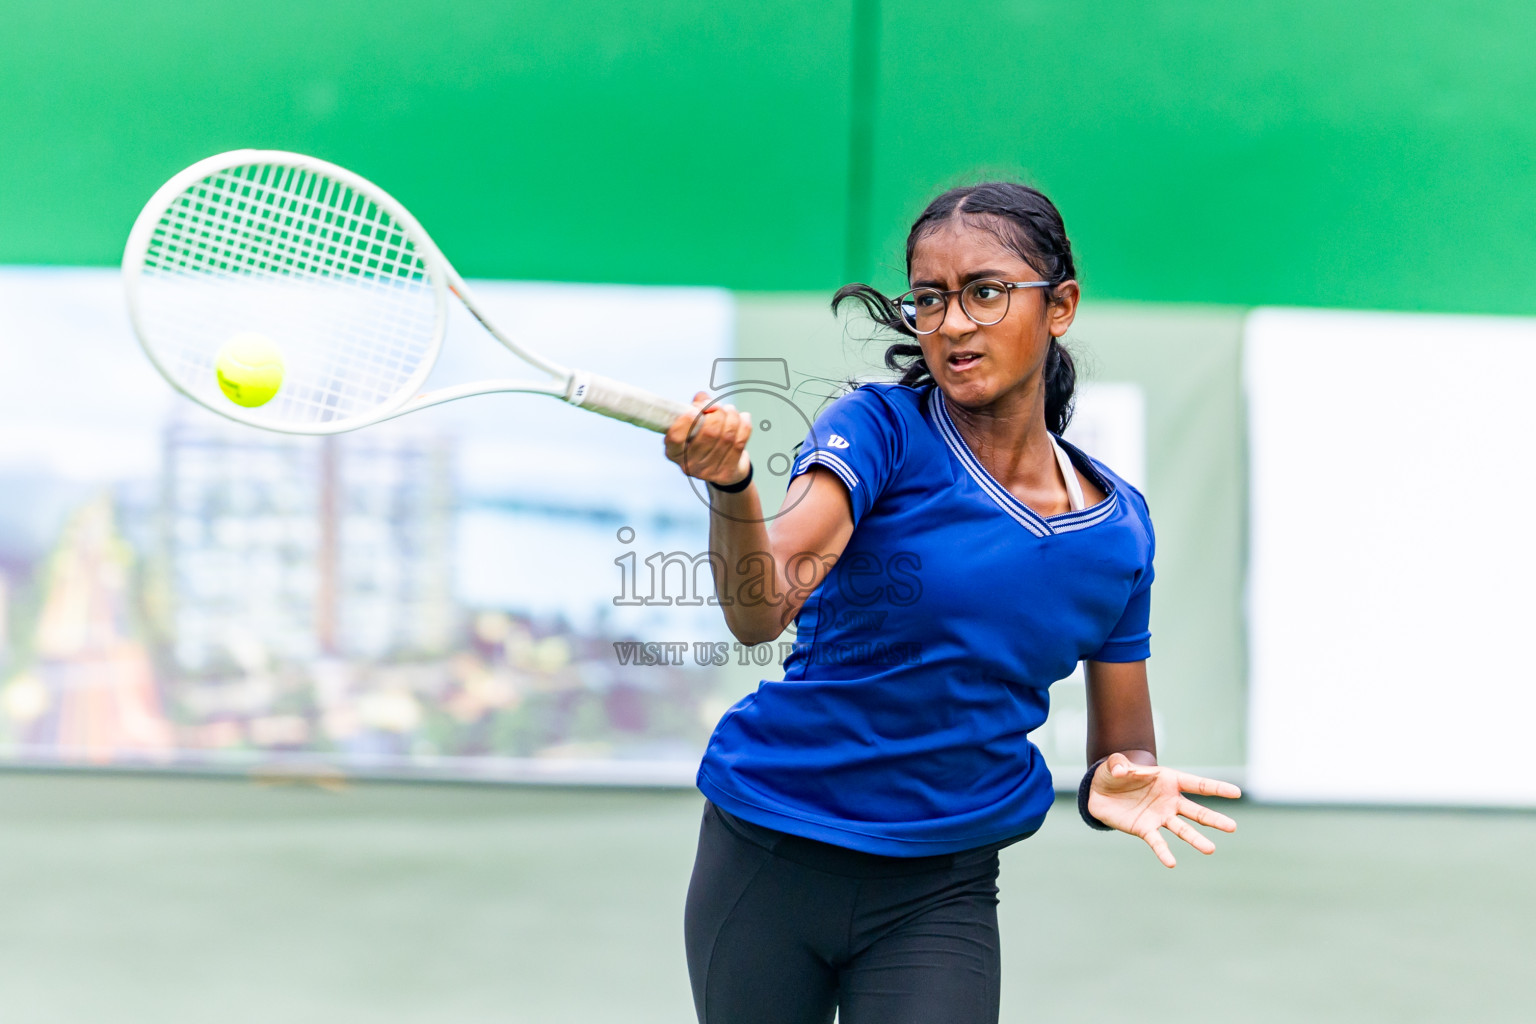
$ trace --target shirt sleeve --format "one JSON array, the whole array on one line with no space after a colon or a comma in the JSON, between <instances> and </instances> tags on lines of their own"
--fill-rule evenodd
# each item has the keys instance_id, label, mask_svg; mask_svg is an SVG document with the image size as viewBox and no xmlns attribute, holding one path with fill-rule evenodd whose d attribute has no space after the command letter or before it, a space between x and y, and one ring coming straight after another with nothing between
<instances>
[{"instance_id":1,"label":"shirt sleeve","mask_svg":"<svg viewBox=\"0 0 1536 1024\"><path fill-rule=\"evenodd\" d=\"M875 388L861 387L839 398L822 412L801 444L795 457L791 480L818 465L825 467L841 480L849 492L855 525L868 512L893 475L902 449L902 423L886 399Z\"/></svg>"},{"instance_id":2,"label":"shirt sleeve","mask_svg":"<svg viewBox=\"0 0 1536 1024\"><path fill-rule=\"evenodd\" d=\"M1147 533L1148 545L1146 565L1137 580L1123 613L1101 648L1084 660L1119 663L1141 661L1150 657L1150 634L1149 624L1151 601L1151 588L1154 578L1155 537L1148 517L1143 520Z\"/></svg>"}]
</instances>

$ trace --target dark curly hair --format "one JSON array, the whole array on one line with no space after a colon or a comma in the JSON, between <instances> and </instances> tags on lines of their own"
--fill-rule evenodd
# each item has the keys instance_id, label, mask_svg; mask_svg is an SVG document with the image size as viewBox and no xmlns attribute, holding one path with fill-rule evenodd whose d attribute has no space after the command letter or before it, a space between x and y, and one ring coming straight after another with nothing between
<instances>
[{"instance_id":1,"label":"dark curly hair","mask_svg":"<svg viewBox=\"0 0 1536 1024\"><path fill-rule=\"evenodd\" d=\"M1075 264L1061 215L1050 199L1033 187L1011 182L990 182L951 189L936 197L914 222L906 242L906 265L909 276L916 243L953 217L963 215L986 218L985 225L1007 249L1034 268L1052 287L1045 292L1048 302L1056 299L1055 286L1076 277ZM934 380L912 331L891 299L867 284L857 283L840 287L830 302L835 312L847 300L857 301L873 321L912 340L891 344L884 353L885 366L900 373L900 383L913 387ZM1044 366L1046 424L1053 433L1063 433L1072 418L1076 376L1073 359L1058 339L1052 337Z\"/></svg>"}]
</instances>

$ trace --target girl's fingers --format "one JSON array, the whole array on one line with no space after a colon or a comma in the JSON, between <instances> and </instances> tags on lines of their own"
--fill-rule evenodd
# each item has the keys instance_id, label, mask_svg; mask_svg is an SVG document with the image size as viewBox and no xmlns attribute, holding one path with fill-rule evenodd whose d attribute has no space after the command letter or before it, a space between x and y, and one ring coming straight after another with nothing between
<instances>
[{"instance_id":1,"label":"girl's fingers","mask_svg":"<svg viewBox=\"0 0 1536 1024\"><path fill-rule=\"evenodd\" d=\"M750 428L750 421L746 419L734 409L730 409L724 417L724 423L719 441L712 451L712 475L733 472L740 458L740 451L745 443L744 432Z\"/></svg>"},{"instance_id":2,"label":"girl's fingers","mask_svg":"<svg viewBox=\"0 0 1536 1024\"><path fill-rule=\"evenodd\" d=\"M704 428L707 421L705 410L708 400L707 392L699 391L693 397L691 411L680 414L664 435L667 457L673 461L678 461L685 445L694 440Z\"/></svg>"},{"instance_id":3,"label":"girl's fingers","mask_svg":"<svg viewBox=\"0 0 1536 1024\"><path fill-rule=\"evenodd\" d=\"M680 453L683 446L693 430L701 415L696 407L678 415L665 434L665 446L669 458L675 459Z\"/></svg>"},{"instance_id":4,"label":"girl's fingers","mask_svg":"<svg viewBox=\"0 0 1536 1024\"><path fill-rule=\"evenodd\" d=\"M719 439L713 453L720 457L733 456L745 444L746 434L750 429L750 417L744 415L735 409L727 407L722 416Z\"/></svg>"},{"instance_id":5,"label":"girl's fingers","mask_svg":"<svg viewBox=\"0 0 1536 1024\"><path fill-rule=\"evenodd\" d=\"M1176 868L1176 860L1163 837L1157 828L1142 836L1161 862L1168 868Z\"/></svg>"},{"instance_id":6,"label":"girl's fingers","mask_svg":"<svg viewBox=\"0 0 1536 1024\"><path fill-rule=\"evenodd\" d=\"M1173 817L1163 826L1203 854L1209 855L1215 852L1215 845L1211 840L1192 826L1178 817Z\"/></svg>"},{"instance_id":7,"label":"girl's fingers","mask_svg":"<svg viewBox=\"0 0 1536 1024\"><path fill-rule=\"evenodd\" d=\"M731 480L740 476L745 470L746 461L745 448L752 431L752 415L724 404L710 410L707 427L688 445L680 461L689 475L708 480Z\"/></svg>"},{"instance_id":8,"label":"girl's fingers","mask_svg":"<svg viewBox=\"0 0 1536 1024\"><path fill-rule=\"evenodd\" d=\"M664 434L664 452L667 458L680 466L687 475L708 480L734 478L746 470L745 446L753 430L752 416L729 405L710 405L708 393L701 391L695 394L690 410L679 415Z\"/></svg>"},{"instance_id":9,"label":"girl's fingers","mask_svg":"<svg viewBox=\"0 0 1536 1024\"><path fill-rule=\"evenodd\" d=\"M740 426L735 443L726 461L731 477L734 479L749 471L750 461L745 449L753 431L753 423L751 414L747 412L740 412Z\"/></svg>"},{"instance_id":10,"label":"girl's fingers","mask_svg":"<svg viewBox=\"0 0 1536 1024\"><path fill-rule=\"evenodd\" d=\"M702 421L696 430L692 430L683 445L683 455L691 466L707 465L711 456L716 450L722 438L735 424L734 409L728 406L715 406L700 410L698 414Z\"/></svg>"},{"instance_id":11,"label":"girl's fingers","mask_svg":"<svg viewBox=\"0 0 1536 1024\"><path fill-rule=\"evenodd\" d=\"M1200 824L1227 832L1235 832L1236 824L1234 820L1227 816L1198 804L1184 797L1180 797L1177 806L1177 813Z\"/></svg>"},{"instance_id":12,"label":"girl's fingers","mask_svg":"<svg viewBox=\"0 0 1536 1024\"><path fill-rule=\"evenodd\" d=\"M1180 791L1202 795L1235 799L1241 797L1241 790L1234 784L1181 772L1178 775L1178 783Z\"/></svg>"}]
</instances>

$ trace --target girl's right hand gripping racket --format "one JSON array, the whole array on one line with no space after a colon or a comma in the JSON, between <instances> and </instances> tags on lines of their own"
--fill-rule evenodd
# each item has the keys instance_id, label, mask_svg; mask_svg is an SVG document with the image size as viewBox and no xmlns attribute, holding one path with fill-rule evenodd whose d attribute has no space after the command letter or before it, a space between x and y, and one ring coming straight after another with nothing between
<instances>
[{"instance_id":1,"label":"girl's right hand gripping racket","mask_svg":"<svg viewBox=\"0 0 1536 1024\"><path fill-rule=\"evenodd\" d=\"M446 401L492 392L526 392L549 395L594 412L662 432L691 407L605 377L564 367L515 343L482 314L461 278L412 215L383 190L349 171L319 159L282 151L238 150L206 158L176 175L156 192L137 219L126 246L123 267L132 325L150 360L177 390L217 413L253 426L296 434L330 434L351 430ZM502 345L540 372L539 378L487 380L418 393L438 357L445 335L451 292ZM227 361L253 351L268 364L251 370L262 380L242 395Z\"/></svg>"}]
</instances>

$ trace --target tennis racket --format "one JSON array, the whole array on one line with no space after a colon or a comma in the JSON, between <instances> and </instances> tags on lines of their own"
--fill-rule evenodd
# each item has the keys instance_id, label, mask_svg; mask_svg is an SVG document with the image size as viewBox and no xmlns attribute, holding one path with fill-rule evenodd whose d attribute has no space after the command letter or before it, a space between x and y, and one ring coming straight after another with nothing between
<instances>
[{"instance_id":1,"label":"tennis racket","mask_svg":"<svg viewBox=\"0 0 1536 1024\"><path fill-rule=\"evenodd\" d=\"M460 398L503 391L543 394L600 414L663 433L689 406L593 373L565 367L515 342L481 312L465 283L413 216L385 191L357 175L317 158L282 151L238 150L206 158L174 176L152 196L132 227L122 264L132 326L148 358L175 389L216 413L253 426L295 434L335 434ZM526 378L482 380L419 393L444 343L451 294L500 342L536 373ZM267 361L267 383L256 401L236 402L220 379L232 343L251 351L252 339Z\"/></svg>"}]
</instances>

